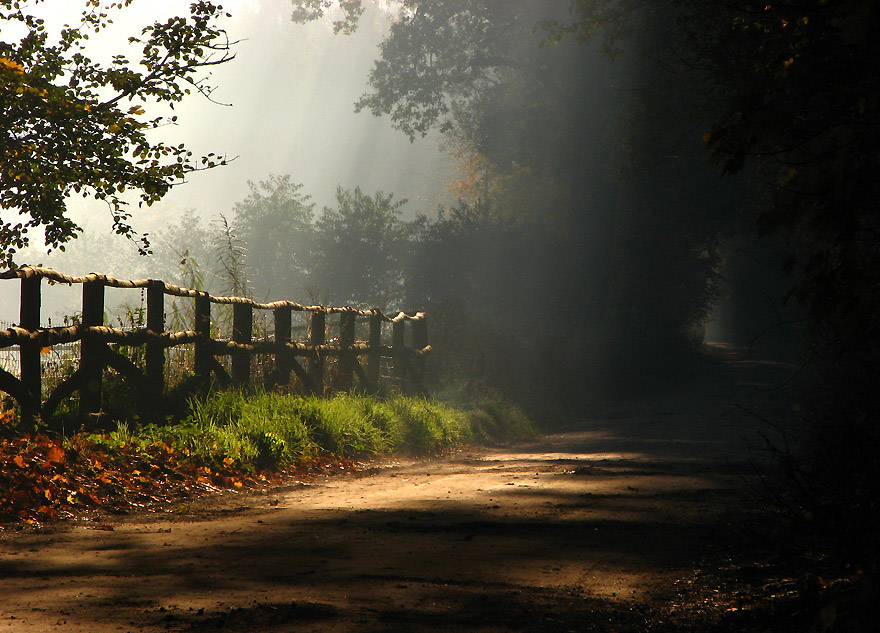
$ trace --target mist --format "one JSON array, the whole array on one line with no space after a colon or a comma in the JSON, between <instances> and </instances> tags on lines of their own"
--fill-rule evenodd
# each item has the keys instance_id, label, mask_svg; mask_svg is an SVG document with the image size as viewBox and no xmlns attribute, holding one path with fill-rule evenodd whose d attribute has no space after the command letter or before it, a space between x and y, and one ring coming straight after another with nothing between
<instances>
[{"instance_id":1,"label":"mist","mask_svg":"<svg viewBox=\"0 0 880 633\"><path fill-rule=\"evenodd\" d=\"M38 233L33 234L33 246L18 257L21 263L46 264L71 274L102 272L123 278L156 276L163 258L168 254L166 229L185 215L199 217L207 228L222 214L232 218L234 206L249 194L249 181L260 181L273 174L289 175L302 185L319 210L333 203L337 186L395 193L395 198L410 200L404 211L410 218L418 212L430 214L451 198L447 190L452 164L440 150L441 139L435 134L412 141L392 128L387 118L354 112L354 103L365 90L368 73L388 24L386 13L370 6L357 33L345 38L333 35L333 15L306 25L292 23L289 3L246 0L223 4L232 15L222 23L232 40L239 40L234 49L236 60L211 70L212 101L196 95L177 106L173 112L161 107L158 112L177 115L177 123L157 129L154 134L175 143L183 143L196 154L217 153L230 159L226 166L189 175L186 182L175 186L162 201L134 213L134 227L139 233L148 235L159 257L138 257L136 245L110 234L111 218L105 205L79 196L68 199L69 214L85 231L65 249L47 255ZM134 5L118 14L110 30L93 39L89 51L98 60L127 49L125 38L151 22L187 11L188 0ZM78 8L63 0L52 0L34 8L55 29L78 17ZM78 310L79 299L46 293L43 315L56 321ZM17 291L5 283L0 288L0 322L17 322Z\"/></svg>"},{"instance_id":2,"label":"mist","mask_svg":"<svg viewBox=\"0 0 880 633\"><path fill-rule=\"evenodd\" d=\"M450 319L437 324L459 338L447 341L456 358L437 357L438 376L462 362L484 364L481 378L515 391L518 383L537 380L570 393L557 378L559 364L539 351L530 305L548 310L547 327L573 333L557 350L574 375L590 377L593 393L615 392L661 353L677 357L701 342L707 324L714 339L744 341L771 325L776 314L765 310L761 319L731 295L740 293L722 271L743 199L742 179L720 180L704 157L697 130L709 125L686 89L702 80L672 63L658 66L647 60L666 53L664 34L649 26L609 54L598 41L580 42L568 36L549 44L552 29L535 27L569 20L564 5L524 2L509 10L487 5L473 15L492 28L481 35L474 20L447 32L443 21L461 19L455 4L437 4L436 11L409 17L398 8L368 2L351 35L334 34L334 24L347 14L337 6L318 20L294 22L292 3L233 2L222 25L234 43L235 60L210 69L210 98L194 95L175 107L176 122L151 132L200 154L214 152L227 158L227 165L190 174L158 203L133 215L133 228L152 242L152 257L137 256L136 244L111 235L109 213L92 199L69 199L69 216L85 230L63 253L31 248L24 257L75 275L95 271L122 277L159 277L181 284L194 271L211 290L247 292L262 299L280 298L408 309L435 308ZM180 1L120 12L115 24L92 43L94 57L107 58L125 45L124 35L151 21L187 9ZM42 315L57 320L78 311L78 297L48 292ZM408 47L415 45L440 63L436 83L420 83L434 71L429 63L414 74L407 69ZM513 376L504 369L506 340L531 360L529 373ZM495 338L475 345L469 340L489 322L503 323ZM12 290L6 286L0 321L16 320ZM49 1L42 9L57 29L68 16ZM474 65L468 54L502 61ZM470 353L495 360L462 361ZM747 327L734 323L736 314L746 315ZM222 265L224 258L236 261L236 271ZM679 291L669 280L689 280Z\"/></svg>"},{"instance_id":3,"label":"mist","mask_svg":"<svg viewBox=\"0 0 880 633\"><path fill-rule=\"evenodd\" d=\"M163 625L224 626L256 614L266 626L350 621L362 629L463 630L870 631L880 580L878 455L880 444L880 103L876 95L880 3L861 0L797 0L783 4L673 0L230 0L224 17L212 2L123 2L112 27L86 15L82 31L61 29L79 13L71 0L47 0L26 8L107 68L39 40L43 23L0 2L0 120L7 124L0 149L0 252L9 268L0 280L0 483L0 519L36 525L15 543L39 539L39 520L96 516L128 493L118 478L131 468L128 486L151 485L155 473L176 473L162 509L195 491L228 487L245 504L224 515L211 550L198 537L174 536L187 591L195 568L222 579L230 602L142 582L113 602L75 582L104 608L160 610ZM106 578L177 577L161 555L121 561L138 547L114 545L87 550L108 553ZM0 561L20 585L16 612L35 618L26 579L71 576L29 555ZM162 280L200 293L145 282L106 290L92 277L82 289L49 272L13 268L30 264L69 273ZM276 488L270 477L331 477L360 470L370 482ZM146 30L141 51L128 51L127 36L171 15L179 18ZM91 543L82 531L51 546ZM401 466L400 457L433 456L429 463ZM41 249L40 231L67 249ZM171 527L145 545L169 546ZM131 542L147 533L128 519Z\"/></svg>"}]
</instances>

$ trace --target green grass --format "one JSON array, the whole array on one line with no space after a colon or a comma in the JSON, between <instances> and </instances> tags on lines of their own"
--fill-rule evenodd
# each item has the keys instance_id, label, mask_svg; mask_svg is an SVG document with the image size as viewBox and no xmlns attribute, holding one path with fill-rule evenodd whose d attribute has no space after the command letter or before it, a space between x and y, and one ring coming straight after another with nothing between
<instances>
[{"instance_id":1,"label":"green grass","mask_svg":"<svg viewBox=\"0 0 880 633\"><path fill-rule=\"evenodd\" d=\"M534 434L532 424L520 410L510 405L492 401L459 408L420 398L397 396L384 400L366 396L347 394L324 398L268 393L247 394L232 390L214 393L203 399L194 399L189 403L190 413L183 421L165 426L148 425L133 431L124 422L111 434L97 437L97 441L110 445L148 445L160 442L183 452L199 463L216 464L228 460L241 465L262 469L302 464L321 456L360 458L398 453L416 455L435 454L464 443L484 443L528 437Z\"/></svg>"}]
</instances>

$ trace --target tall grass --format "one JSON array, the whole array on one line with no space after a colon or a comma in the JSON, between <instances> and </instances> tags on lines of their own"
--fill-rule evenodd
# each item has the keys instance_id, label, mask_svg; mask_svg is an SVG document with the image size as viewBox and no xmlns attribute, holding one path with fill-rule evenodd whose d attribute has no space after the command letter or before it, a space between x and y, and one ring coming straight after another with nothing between
<instances>
[{"instance_id":1,"label":"tall grass","mask_svg":"<svg viewBox=\"0 0 880 633\"><path fill-rule=\"evenodd\" d=\"M319 456L365 457L399 453L418 455L437 453L463 443L501 441L530 436L534 433L531 423L517 408L504 404L484 403L465 409L455 408L433 400L401 396L383 400L367 396L347 394L326 398L268 393L250 394L232 390L216 392L206 398L190 400L188 417L178 423L165 426L150 425L133 432L122 426L107 439L121 443L161 441L182 450L203 463L217 463L227 460L261 469L280 467L307 462Z\"/></svg>"}]
</instances>

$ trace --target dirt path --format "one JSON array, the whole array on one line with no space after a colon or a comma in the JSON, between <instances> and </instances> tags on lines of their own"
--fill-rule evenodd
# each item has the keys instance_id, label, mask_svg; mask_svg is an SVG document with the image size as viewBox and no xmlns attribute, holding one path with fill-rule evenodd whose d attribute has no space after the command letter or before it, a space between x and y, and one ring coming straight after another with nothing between
<instances>
[{"instance_id":1,"label":"dirt path","mask_svg":"<svg viewBox=\"0 0 880 633\"><path fill-rule=\"evenodd\" d=\"M259 495L232 495L180 512L37 532L0 534L0 632L235 631L639 631L659 608L672 614L679 589L691 581L716 530L735 505L739 481L733 470L746 459L741 438L755 433L755 419L736 406L768 407L773 393L754 390L781 382L791 368L752 361L731 353L691 392L619 407L570 431L512 447L468 450L437 460L383 464L370 472Z\"/></svg>"}]
</instances>

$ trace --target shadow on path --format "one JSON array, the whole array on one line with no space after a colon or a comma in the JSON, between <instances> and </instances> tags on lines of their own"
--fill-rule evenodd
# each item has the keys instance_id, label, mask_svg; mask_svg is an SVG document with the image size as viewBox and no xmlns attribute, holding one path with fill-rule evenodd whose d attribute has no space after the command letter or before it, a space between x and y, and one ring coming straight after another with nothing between
<instances>
[{"instance_id":1,"label":"shadow on path","mask_svg":"<svg viewBox=\"0 0 880 633\"><path fill-rule=\"evenodd\" d=\"M120 522L51 533L5 534L0 541L0 631L167 631L645 631L703 631L710 623L678 619L674 597L692 580L710 545L724 530L737 507L743 452L738 442L756 431L755 417L742 412L749 407L770 407L773 400L754 387L791 369L777 366L752 367L721 359L717 374L695 386L691 392L615 408L567 433L500 449L479 449L443 459L384 469L371 476L338 478L276 496L228 498L216 512L164 521Z\"/></svg>"}]
</instances>

